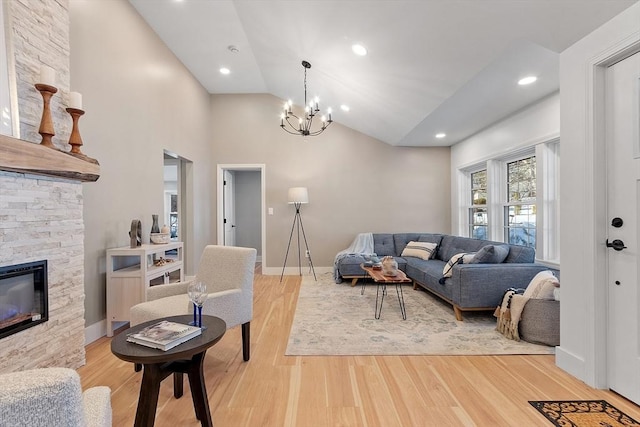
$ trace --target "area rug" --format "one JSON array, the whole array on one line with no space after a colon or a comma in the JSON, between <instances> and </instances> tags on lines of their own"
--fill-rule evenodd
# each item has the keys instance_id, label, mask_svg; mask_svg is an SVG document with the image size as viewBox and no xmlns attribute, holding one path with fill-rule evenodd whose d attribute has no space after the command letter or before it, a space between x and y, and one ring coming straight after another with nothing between
<instances>
[{"instance_id":1,"label":"area rug","mask_svg":"<svg viewBox=\"0 0 640 427\"><path fill-rule=\"evenodd\" d=\"M318 275L317 282L307 275L303 277L293 323L290 333L286 355L464 355L553 354L555 348L507 339L496 330L496 318L489 312L465 312L463 322L456 321L451 305L428 293L406 285L402 287L408 319L402 320L395 285L388 286L380 318L376 320L374 314L377 286L371 282L366 285L363 295L360 284L352 288L349 281L339 284L334 283L331 273Z\"/></svg>"},{"instance_id":2,"label":"area rug","mask_svg":"<svg viewBox=\"0 0 640 427\"><path fill-rule=\"evenodd\" d=\"M533 406L549 420L554 426L563 427L571 426L576 427L602 427L640 426L640 424L636 421L604 400L582 400L578 401L530 401L529 403Z\"/></svg>"}]
</instances>

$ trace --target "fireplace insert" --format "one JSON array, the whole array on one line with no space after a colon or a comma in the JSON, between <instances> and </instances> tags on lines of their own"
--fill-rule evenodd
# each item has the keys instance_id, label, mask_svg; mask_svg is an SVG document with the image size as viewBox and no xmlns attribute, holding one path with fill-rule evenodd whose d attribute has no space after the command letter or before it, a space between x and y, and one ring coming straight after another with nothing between
<instances>
[{"instance_id":1,"label":"fireplace insert","mask_svg":"<svg viewBox=\"0 0 640 427\"><path fill-rule=\"evenodd\" d=\"M0 339L48 320L48 305L47 260L0 267Z\"/></svg>"}]
</instances>

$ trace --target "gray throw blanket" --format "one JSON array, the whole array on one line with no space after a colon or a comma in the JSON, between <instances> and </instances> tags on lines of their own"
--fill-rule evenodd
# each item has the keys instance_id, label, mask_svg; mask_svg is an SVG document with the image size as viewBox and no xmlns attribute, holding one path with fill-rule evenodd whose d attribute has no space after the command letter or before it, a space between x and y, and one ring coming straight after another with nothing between
<instances>
[{"instance_id":1,"label":"gray throw blanket","mask_svg":"<svg viewBox=\"0 0 640 427\"><path fill-rule=\"evenodd\" d=\"M338 269L339 262L346 257L359 255L364 256L375 256L374 250L373 233L359 233L348 248L341 251L336 255L334 262L334 277L335 283L342 283L342 278L339 274Z\"/></svg>"}]
</instances>

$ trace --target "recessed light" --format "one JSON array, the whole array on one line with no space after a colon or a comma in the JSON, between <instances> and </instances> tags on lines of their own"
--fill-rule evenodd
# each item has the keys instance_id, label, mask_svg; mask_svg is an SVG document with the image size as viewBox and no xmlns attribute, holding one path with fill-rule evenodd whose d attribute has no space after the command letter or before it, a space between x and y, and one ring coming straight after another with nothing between
<instances>
[{"instance_id":1,"label":"recessed light","mask_svg":"<svg viewBox=\"0 0 640 427\"><path fill-rule=\"evenodd\" d=\"M350 111L350 107L346 105L345 106L344 104L340 106L341 110L346 112Z\"/></svg>"},{"instance_id":2,"label":"recessed light","mask_svg":"<svg viewBox=\"0 0 640 427\"><path fill-rule=\"evenodd\" d=\"M435 135L436 138L441 139L447 136L446 135L445 133L439 133Z\"/></svg>"},{"instance_id":3,"label":"recessed light","mask_svg":"<svg viewBox=\"0 0 640 427\"><path fill-rule=\"evenodd\" d=\"M528 76L519 80L518 83L520 85L528 85L534 83L537 79L537 77L535 76Z\"/></svg>"},{"instance_id":4,"label":"recessed light","mask_svg":"<svg viewBox=\"0 0 640 427\"><path fill-rule=\"evenodd\" d=\"M354 44L353 46L352 44L352 50L355 54L359 56L363 56L367 55L367 49L362 45L358 44Z\"/></svg>"},{"instance_id":5,"label":"recessed light","mask_svg":"<svg viewBox=\"0 0 640 427\"><path fill-rule=\"evenodd\" d=\"M219 70L221 74L226 75L230 74L230 70L228 68L222 67L224 68L220 68L220 70Z\"/></svg>"}]
</instances>

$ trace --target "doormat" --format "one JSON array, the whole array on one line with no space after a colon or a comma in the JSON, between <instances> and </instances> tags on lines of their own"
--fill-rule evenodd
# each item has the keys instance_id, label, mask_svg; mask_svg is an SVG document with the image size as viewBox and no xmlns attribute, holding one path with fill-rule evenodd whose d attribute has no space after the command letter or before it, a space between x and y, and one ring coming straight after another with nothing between
<instances>
[{"instance_id":1,"label":"doormat","mask_svg":"<svg viewBox=\"0 0 640 427\"><path fill-rule=\"evenodd\" d=\"M608 403L603 400L581 400L579 401L529 401L529 403L547 418L554 426L561 427L573 426L574 427L595 427L608 426L612 427L627 426L636 426L640 427L640 423Z\"/></svg>"}]
</instances>

